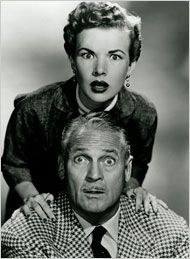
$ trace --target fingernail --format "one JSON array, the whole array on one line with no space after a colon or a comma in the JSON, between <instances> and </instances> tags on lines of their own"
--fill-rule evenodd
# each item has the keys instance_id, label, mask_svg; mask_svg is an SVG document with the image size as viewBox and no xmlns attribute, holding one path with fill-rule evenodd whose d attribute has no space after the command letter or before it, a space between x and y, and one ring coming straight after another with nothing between
<instances>
[{"instance_id":1,"label":"fingernail","mask_svg":"<svg viewBox=\"0 0 190 259\"><path fill-rule=\"evenodd\" d=\"M50 205L51 203L51 201L49 200L47 200L47 204Z\"/></svg>"}]
</instances>

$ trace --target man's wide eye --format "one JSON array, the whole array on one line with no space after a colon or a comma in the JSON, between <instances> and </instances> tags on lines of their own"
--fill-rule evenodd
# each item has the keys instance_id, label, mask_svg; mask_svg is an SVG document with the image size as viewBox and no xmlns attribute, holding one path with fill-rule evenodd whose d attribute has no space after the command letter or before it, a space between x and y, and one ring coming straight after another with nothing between
<instances>
[{"instance_id":1,"label":"man's wide eye","mask_svg":"<svg viewBox=\"0 0 190 259\"><path fill-rule=\"evenodd\" d=\"M80 164L86 161L85 157L83 156L78 156L74 158L74 162L78 164Z\"/></svg>"},{"instance_id":2,"label":"man's wide eye","mask_svg":"<svg viewBox=\"0 0 190 259\"><path fill-rule=\"evenodd\" d=\"M92 59L93 57L94 56L90 53L82 53L81 56L85 59Z\"/></svg>"},{"instance_id":3,"label":"man's wide eye","mask_svg":"<svg viewBox=\"0 0 190 259\"><path fill-rule=\"evenodd\" d=\"M104 161L104 162L106 165L107 166L111 166L115 165L115 159L111 158L106 158Z\"/></svg>"}]
</instances>

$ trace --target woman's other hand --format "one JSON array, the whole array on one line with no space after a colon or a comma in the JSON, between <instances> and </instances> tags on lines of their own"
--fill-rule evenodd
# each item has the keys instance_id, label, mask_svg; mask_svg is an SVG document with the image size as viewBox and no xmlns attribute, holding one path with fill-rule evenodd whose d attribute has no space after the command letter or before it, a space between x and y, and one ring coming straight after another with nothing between
<instances>
[{"instance_id":1,"label":"woman's other hand","mask_svg":"<svg viewBox=\"0 0 190 259\"><path fill-rule=\"evenodd\" d=\"M39 216L41 218L45 221L49 219L55 220L55 217L50 207L50 203L52 202L54 198L52 194L48 193L41 193L43 194L38 194L30 196L29 197L24 199L24 205L14 212L11 218L13 220L15 219L19 212L23 212L26 217L28 218L31 214L32 210L36 211L36 212Z\"/></svg>"},{"instance_id":2,"label":"woman's other hand","mask_svg":"<svg viewBox=\"0 0 190 259\"><path fill-rule=\"evenodd\" d=\"M153 195L151 194L145 189L141 187L137 187L137 188L128 189L127 192L127 196L133 199L136 199L136 211L139 211L140 209L141 204L143 204L145 212L148 215L151 208L151 205L155 214L157 214L158 210L158 203L166 209L168 209L168 206L162 201L158 199Z\"/></svg>"},{"instance_id":3,"label":"woman's other hand","mask_svg":"<svg viewBox=\"0 0 190 259\"><path fill-rule=\"evenodd\" d=\"M21 208L22 212L24 213L26 217L29 217L31 213L31 210L33 210L45 221L48 219L55 219L55 217L49 205L53 200L54 198L52 194L48 193L44 193L40 194L34 195L25 199L24 200L24 204Z\"/></svg>"}]
</instances>

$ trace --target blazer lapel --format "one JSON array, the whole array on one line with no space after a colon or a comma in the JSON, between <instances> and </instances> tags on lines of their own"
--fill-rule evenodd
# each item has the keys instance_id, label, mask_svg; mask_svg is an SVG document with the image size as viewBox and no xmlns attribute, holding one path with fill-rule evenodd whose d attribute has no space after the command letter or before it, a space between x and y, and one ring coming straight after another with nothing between
<instances>
[{"instance_id":1,"label":"blazer lapel","mask_svg":"<svg viewBox=\"0 0 190 259\"><path fill-rule=\"evenodd\" d=\"M69 234L68 242L67 244L65 253L66 257L83 258L88 258L93 257L92 251L89 243L86 237L82 227L74 215L73 216L73 226L71 231Z\"/></svg>"},{"instance_id":2,"label":"blazer lapel","mask_svg":"<svg viewBox=\"0 0 190 259\"><path fill-rule=\"evenodd\" d=\"M133 257L138 258L145 258L152 257L152 255L151 250L154 245L154 241L149 235L140 225L135 218L135 210L134 206L129 205L129 200L126 201L126 196L125 199L121 198L121 209L119 221L118 247L118 252L117 257L122 258L129 258Z\"/></svg>"},{"instance_id":3,"label":"blazer lapel","mask_svg":"<svg viewBox=\"0 0 190 259\"><path fill-rule=\"evenodd\" d=\"M68 200L66 196L67 195L62 194L63 196L64 197L60 197L59 201L60 203L58 207L60 208L60 212L58 217L58 221L57 228L55 232L56 234L55 241L57 250L59 250L59 257L65 257L82 258L80 257L86 258L93 257L92 251L84 232L82 227L77 219L74 214L71 208Z\"/></svg>"}]
</instances>

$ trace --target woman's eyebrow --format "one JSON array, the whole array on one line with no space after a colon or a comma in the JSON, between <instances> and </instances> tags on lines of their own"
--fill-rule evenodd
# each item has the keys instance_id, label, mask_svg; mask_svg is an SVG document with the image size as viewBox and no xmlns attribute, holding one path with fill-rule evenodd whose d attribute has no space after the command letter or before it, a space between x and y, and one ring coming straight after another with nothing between
<instances>
[{"instance_id":1,"label":"woman's eyebrow","mask_svg":"<svg viewBox=\"0 0 190 259\"><path fill-rule=\"evenodd\" d=\"M83 50L90 52L88 53L94 54L94 51L88 48L82 47L83 48L79 48L77 51L77 53L78 53ZM113 54L117 52L120 52L124 54L125 56L126 54L127 53L120 49L114 49L116 50L112 50L108 51L109 54Z\"/></svg>"}]
</instances>

